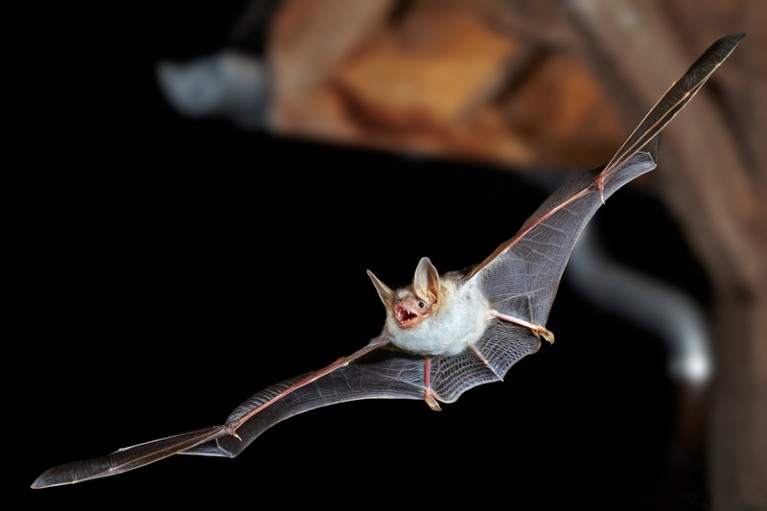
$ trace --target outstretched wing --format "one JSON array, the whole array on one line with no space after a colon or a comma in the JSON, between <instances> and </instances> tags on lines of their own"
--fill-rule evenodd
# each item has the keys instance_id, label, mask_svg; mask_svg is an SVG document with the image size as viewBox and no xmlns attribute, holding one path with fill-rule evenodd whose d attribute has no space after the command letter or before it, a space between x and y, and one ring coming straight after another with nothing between
<instances>
[{"instance_id":1,"label":"outstretched wing","mask_svg":"<svg viewBox=\"0 0 767 511\"><path fill-rule=\"evenodd\" d=\"M660 132L692 98L716 69L731 54L745 34L734 34L716 41L662 97L642 121L606 166L574 178L552 194L524 224L515 236L502 244L486 259L470 273L469 278L480 279L491 306L501 313L543 327L546 323L562 273L578 237L596 211L616 190L637 177L655 168Z\"/></svg>"},{"instance_id":2,"label":"outstretched wing","mask_svg":"<svg viewBox=\"0 0 767 511\"><path fill-rule=\"evenodd\" d=\"M224 425L211 427L168 437L121 449L109 455L57 466L46 471L34 481L32 488L42 488L115 475L144 466L172 455L184 452L199 454L234 456L265 430L284 419L308 410L347 401L370 398L393 398L418 399L424 396L422 365L418 361L387 350L388 341L377 338L352 355L340 359L321 370L274 385L256 394L234 410Z\"/></svg>"},{"instance_id":3,"label":"outstretched wing","mask_svg":"<svg viewBox=\"0 0 767 511\"><path fill-rule=\"evenodd\" d=\"M227 420L227 424L242 423L236 431L240 438L229 435L210 440L184 452L188 454L235 457L265 431L282 420L316 408L354 400L380 398L398 398L427 400L432 397L444 403L455 402L463 392L481 384L501 381L511 366L525 356L537 352L541 341L523 327L495 320L477 343L458 355L437 357L430 359L387 349L379 350L368 357L338 369L306 386L288 393L277 402L272 399L285 389L289 389L299 378L273 386L253 396L235 409Z\"/></svg>"},{"instance_id":4,"label":"outstretched wing","mask_svg":"<svg viewBox=\"0 0 767 511\"><path fill-rule=\"evenodd\" d=\"M271 386L252 396L233 411L224 424L168 437L121 449L109 455L60 465L47 470L34 481L32 488L43 488L115 475L147 465L175 454L235 457L265 431L283 420L313 409L349 401L379 398L454 401L465 391L477 385L501 380L506 372L516 361L538 349L540 341L526 329L496 320L477 344L460 355L427 359L391 349L387 341L378 338L351 356L342 358L323 369Z\"/></svg>"}]
</instances>

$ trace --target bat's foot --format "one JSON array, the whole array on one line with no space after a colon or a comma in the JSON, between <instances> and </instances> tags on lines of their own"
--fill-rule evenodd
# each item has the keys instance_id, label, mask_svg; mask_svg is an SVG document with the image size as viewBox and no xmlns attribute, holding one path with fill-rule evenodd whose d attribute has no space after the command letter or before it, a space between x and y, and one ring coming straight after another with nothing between
<instances>
[{"instance_id":1,"label":"bat's foot","mask_svg":"<svg viewBox=\"0 0 767 511\"><path fill-rule=\"evenodd\" d=\"M517 318L500 313L496 311L491 312L492 317L511 323L519 325L529 329L538 339L542 338L551 344L553 344L555 339L554 334L543 326L539 325Z\"/></svg>"},{"instance_id":2,"label":"bat's foot","mask_svg":"<svg viewBox=\"0 0 767 511\"><path fill-rule=\"evenodd\" d=\"M543 339L553 345L555 338L553 332L539 325L533 325L532 332L538 337Z\"/></svg>"},{"instance_id":3,"label":"bat's foot","mask_svg":"<svg viewBox=\"0 0 767 511\"><path fill-rule=\"evenodd\" d=\"M427 356L424 360L424 400L431 409L433 411L441 411L441 408L435 397L432 393L430 384L431 372L431 358Z\"/></svg>"},{"instance_id":4,"label":"bat's foot","mask_svg":"<svg viewBox=\"0 0 767 511\"><path fill-rule=\"evenodd\" d=\"M436 412L442 411L440 406L438 402L434 397L434 396L427 392L424 396L425 401L432 411L438 411Z\"/></svg>"}]
</instances>

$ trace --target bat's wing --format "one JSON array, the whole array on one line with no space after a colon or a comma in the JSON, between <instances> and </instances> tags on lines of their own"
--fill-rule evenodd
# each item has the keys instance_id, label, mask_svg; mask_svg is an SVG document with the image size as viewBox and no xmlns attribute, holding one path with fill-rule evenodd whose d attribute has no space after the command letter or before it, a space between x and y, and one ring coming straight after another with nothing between
<instances>
[{"instance_id":1,"label":"bat's wing","mask_svg":"<svg viewBox=\"0 0 767 511\"><path fill-rule=\"evenodd\" d=\"M355 400L382 398L426 400L432 407L438 408L434 399L452 403L465 391L477 385L501 380L506 372L516 361L538 349L540 341L525 328L495 320L478 343L460 355L427 359L390 349L388 343L379 338L349 357L342 358L321 370L274 385L252 396L233 411L224 424L164 438L122 449L108 455L56 466L46 471L34 481L32 488L43 488L115 475L147 465L175 454L187 454L232 457L236 456L265 431L283 420L312 409Z\"/></svg>"},{"instance_id":2,"label":"bat's wing","mask_svg":"<svg viewBox=\"0 0 767 511\"><path fill-rule=\"evenodd\" d=\"M363 399L384 398L400 398L426 400L432 408L438 409L432 398L445 403L455 402L463 392L481 384L501 381L511 366L526 355L536 352L540 345L540 340L524 327L495 320L477 343L459 355L436 357L430 359L390 350L379 350L366 359L349 364L291 393L269 407L263 406L275 396L294 385L300 378L273 386L251 397L232 412L226 423L243 422L236 431L240 439L228 435L205 442L183 453L188 454L235 457L267 429L283 420L303 412L337 403Z\"/></svg>"},{"instance_id":3,"label":"bat's wing","mask_svg":"<svg viewBox=\"0 0 767 511\"><path fill-rule=\"evenodd\" d=\"M430 365L430 383L428 391L438 400L447 403L455 402L465 391L482 384L502 381L508 370L523 357L535 353L540 347L540 338L532 333L528 328L496 319L493 319L480 340L470 346L458 355L432 358Z\"/></svg>"},{"instance_id":4,"label":"bat's wing","mask_svg":"<svg viewBox=\"0 0 767 511\"><path fill-rule=\"evenodd\" d=\"M502 244L484 261L469 274L469 278L480 279L492 307L501 314L535 325L545 326L561 276L577 238L596 211L611 194L630 181L655 168L660 133L679 111L687 104L716 69L732 52L743 37L741 33L721 38L714 43L660 99L606 166L574 178L552 194L525 223L515 236Z\"/></svg>"},{"instance_id":5,"label":"bat's wing","mask_svg":"<svg viewBox=\"0 0 767 511\"><path fill-rule=\"evenodd\" d=\"M53 467L38 477L31 487L41 488L105 477L129 471L182 452L204 455L235 456L265 430L287 418L312 409L354 400L377 398L423 399L425 395L423 365L417 358L411 358L387 349L388 342L379 337L351 356L342 358L321 370L271 386L254 395L234 410L224 424L164 438L122 449L108 455Z\"/></svg>"}]
</instances>

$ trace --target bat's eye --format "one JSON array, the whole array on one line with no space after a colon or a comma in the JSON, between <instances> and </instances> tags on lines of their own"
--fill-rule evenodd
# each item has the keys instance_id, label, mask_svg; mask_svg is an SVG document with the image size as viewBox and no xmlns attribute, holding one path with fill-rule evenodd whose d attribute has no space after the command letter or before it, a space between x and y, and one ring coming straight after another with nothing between
<instances>
[{"instance_id":1,"label":"bat's eye","mask_svg":"<svg viewBox=\"0 0 767 511\"><path fill-rule=\"evenodd\" d=\"M418 303L418 307L422 309L425 307L425 303L423 301L419 301Z\"/></svg>"}]
</instances>

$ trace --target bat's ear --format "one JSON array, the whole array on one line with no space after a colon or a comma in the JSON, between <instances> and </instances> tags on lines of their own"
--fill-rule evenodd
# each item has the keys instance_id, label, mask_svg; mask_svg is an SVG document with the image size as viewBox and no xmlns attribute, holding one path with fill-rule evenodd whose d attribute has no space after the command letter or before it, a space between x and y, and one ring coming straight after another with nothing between
<instances>
[{"instance_id":1,"label":"bat's ear","mask_svg":"<svg viewBox=\"0 0 767 511\"><path fill-rule=\"evenodd\" d=\"M380 298L384 304L387 308L387 309L391 307L394 301L394 292L387 286L382 282L369 270L367 270L367 273L378 293Z\"/></svg>"},{"instance_id":2,"label":"bat's ear","mask_svg":"<svg viewBox=\"0 0 767 511\"><path fill-rule=\"evenodd\" d=\"M436 269L428 257L423 257L419 262L415 272L413 283L414 292L419 299L427 301L433 304L437 302L439 297L440 281L439 275Z\"/></svg>"}]
</instances>

